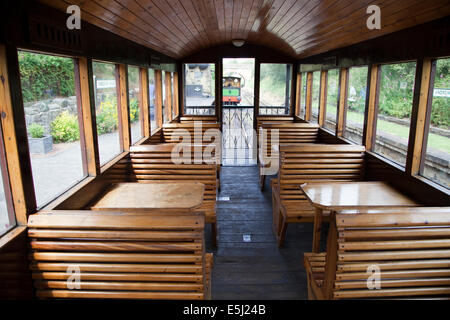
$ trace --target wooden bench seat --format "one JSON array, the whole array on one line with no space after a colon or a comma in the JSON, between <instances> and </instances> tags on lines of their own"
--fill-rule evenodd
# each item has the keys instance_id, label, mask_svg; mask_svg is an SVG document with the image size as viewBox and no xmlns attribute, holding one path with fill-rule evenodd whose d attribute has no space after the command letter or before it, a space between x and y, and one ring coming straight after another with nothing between
<instances>
[{"instance_id":1,"label":"wooden bench seat","mask_svg":"<svg viewBox=\"0 0 450 320\"><path fill-rule=\"evenodd\" d=\"M304 262L308 280L309 299L367 299L372 298L391 299L405 299L421 297L450 299L450 207L437 208L423 207L361 211L344 211L336 215L331 222L327 253L305 253ZM379 283L369 281L373 289L368 288L368 279L374 272L379 272L380 277L374 277Z\"/></svg>"},{"instance_id":2,"label":"wooden bench seat","mask_svg":"<svg viewBox=\"0 0 450 320\"><path fill-rule=\"evenodd\" d=\"M147 299L210 299L212 256L205 254L204 241L204 216L200 214L155 213L150 215L126 213L79 211L72 210L42 212L30 216L28 221L30 244L30 266L37 298L88 298Z\"/></svg>"},{"instance_id":3,"label":"wooden bench seat","mask_svg":"<svg viewBox=\"0 0 450 320\"><path fill-rule=\"evenodd\" d=\"M163 144L161 145L150 145L132 146L128 157L121 160L105 174L104 179L110 183L125 182L137 182L141 183L156 182L196 182L203 183L205 186L203 205L196 210L205 214L206 222L211 224L213 245L216 245L216 201L218 180L216 174L216 165L203 162L198 164L194 163L188 164L173 164L172 153L175 144ZM185 159L191 161L195 154L194 146L189 146L191 148L191 155Z\"/></svg>"},{"instance_id":4,"label":"wooden bench seat","mask_svg":"<svg viewBox=\"0 0 450 320\"><path fill-rule=\"evenodd\" d=\"M315 210L299 186L305 183L312 182L337 181L358 181L363 180L364 172L364 157L365 149L363 146L349 145L299 144L295 145L280 145L280 168L276 190L278 209L274 210L275 214L274 220L279 221L274 226L279 246L283 244L285 237L288 223L310 223L314 222ZM326 222L328 213L325 211L325 220Z\"/></svg>"},{"instance_id":5,"label":"wooden bench seat","mask_svg":"<svg viewBox=\"0 0 450 320\"><path fill-rule=\"evenodd\" d=\"M264 190L266 173L267 169L270 165L275 165L277 172L279 166L278 162L279 154L278 149L280 144L287 144L318 143L319 141L319 125L306 123L280 123L276 124L272 123L265 123L260 126L258 138L259 143L258 152L259 174L259 182L262 190ZM273 130L277 130L278 138L273 137L272 133L276 134ZM262 139L265 141L260 141Z\"/></svg>"}]
</instances>

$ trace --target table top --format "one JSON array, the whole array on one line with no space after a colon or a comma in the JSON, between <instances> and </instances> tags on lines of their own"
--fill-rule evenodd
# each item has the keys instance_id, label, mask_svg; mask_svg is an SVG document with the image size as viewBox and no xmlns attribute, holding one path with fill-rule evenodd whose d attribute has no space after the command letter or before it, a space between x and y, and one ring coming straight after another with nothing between
<instances>
[{"instance_id":1,"label":"table top","mask_svg":"<svg viewBox=\"0 0 450 320\"><path fill-rule=\"evenodd\" d=\"M112 184L90 209L95 210L145 211L145 212L164 209L169 211L180 210L192 210L202 205L204 190L204 184L198 183L181 183L122 183Z\"/></svg>"},{"instance_id":2,"label":"table top","mask_svg":"<svg viewBox=\"0 0 450 320\"><path fill-rule=\"evenodd\" d=\"M301 188L305 193L310 202L316 207L328 210L364 209L397 207L401 206L408 207L419 206L420 204L406 196L385 182L328 182L324 183L308 183L301 186Z\"/></svg>"}]
</instances>

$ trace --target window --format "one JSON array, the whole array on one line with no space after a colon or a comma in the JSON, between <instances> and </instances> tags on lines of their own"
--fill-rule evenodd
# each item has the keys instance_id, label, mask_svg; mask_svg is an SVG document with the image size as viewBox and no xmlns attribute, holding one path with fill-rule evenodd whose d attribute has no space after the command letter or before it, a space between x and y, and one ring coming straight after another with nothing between
<instances>
[{"instance_id":1,"label":"window","mask_svg":"<svg viewBox=\"0 0 450 320\"><path fill-rule=\"evenodd\" d=\"M301 76L301 86L300 91L301 89L300 96L300 113L298 116L303 119L305 118L306 108L306 99L307 79L307 75L306 73L302 73Z\"/></svg>"},{"instance_id":2,"label":"window","mask_svg":"<svg viewBox=\"0 0 450 320\"><path fill-rule=\"evenodd\" d=\"M75 84L74 61L70 58L19 51L18 54L23 101L32 170L37 206L41 207L58 196L83 179L87 175L83 167L84 155L83 147L80 141L79 115Z\"/></svg>"},{"instance_id":3,"label":"window","mask_svg":"<svg viewBox=\"0 0 450 320\"><path fill-rule=\"evenodd\" d=\"M415 78L416 62L411 63L391 64L381 66L381 78L378 113L377 120L376 129L375 152L403 166L406 164L406 158L410 128L410 120L413 101Z\"/></svg>"},{"instance_id":4,"label":"window","mask_svg":"<svg viewBox=\"0 0 450 320\"><path fill-rule=\"evenodd\" d=\"M366 101L367 82L368 74L368 66L358 67L350 68L349 75L347 97L347 107L345 115L345 128L343 134L344 137L358 144L362 144L363 129L364 123L364 116Z\"/></svg>"},{"instance_id":5,"label":"window","mask_svg":"<svg viewBox=\"0 0 450 320\"><path fill-rule=\"evenodd\" d=\"M432 106L430 117L430 124L424 145L425 157L421 170L421 174L425 177L450 189L449 167L450 159L450 58L445 59L440 59L436 61L436 68L433 91Z\"/></svg>"},{"instance_id":6,"label":"window","mask_svg":"<svg viewBox=\"0 0 450 320\"><path fill-rule=\"evenodd\" d=\"M199 64L184 64L184 82L184 113L190 115L215 115L215 64L201 63Z\"/></svg>"},{"instance_id":7,"label":"window","mask_svg":"<svg viewBox=\"0 0 450 320\"><path fill-rule=\"evenodd\" d=\"M320 94L320 75L321 73L322 72L318 71L313 73L312 94L311 119L313 123L318 123L319 110Z\"/></svg>"},{"instance_id":8,"label":"window","mask_svg":"<svg viewBox=\"0 0 450 320\"><path fill-rule=\"evenodd\" d=\"M171 77L171 94L172 102L171 100L172 110L172 119L175 119L177 117L177 113L175 100L174 91L174 73L172 72L170 73Z\"/></svg>"},{"instance_id":9,"label":"window","mask_svg":"<svg viewBox=\"0 0 450 320\"><path fill-rule=\"evenodd\" d=\"M324 127L334 132L336 128L337 108L338 103L339 81L339 69L328 70L327 81L326 118L324 123Z\"/></svg>"},{"instance_id":10,"label":"window","mask_svg":"<svg viewBox=\"0 0 450 320\"><path fill-rule=\"evenodd\" d=\"M96 116L98 141L100 160L101 165L106 163L122 152L119 130L119 123L117 97L115 72L117 67L113 64L97 62L93 62L95 97Z\"/></svg>"},{"instance_id":11,"label":"window","mask_svg":"<svg viewBox=\"0 0 450 320\"><path fill-rule=\"evenodd\" d=\"M166 73L165 71L161 71L162 87L162 109L161 107L163 121L161 122L166 123L167 120L168 122L168 117L166 113L167 111L166 91L166 85L165 81Z\"/></svg>"},{"instance_id":12,"label":"window","mask_svg":"<svg viewBox=\"0 0 450 320\"><path fill-rule=\"evenodd\" d=\"M155 71L152 69L148 69L149 95L149 109L150 121L151 131L157 129L157 125L155 115L155 103L156 99L155 94Z\"/></svg>"},{"instance_id":13,"label":"window","mask_svg":"<svg viewBox=\"0 0 450 320\"><path fill-rule=\"evenodd\" d=\"M3 138L0 131L0 163L1 167L0 174L0 237L16 225L15 215L13 211L12 200L10 194L9 182L7 174L6 166L6 162L3 143Z\"/></svg>"},{"instance_id":14,"label":"window","mask_svg":"<svg viewBox=\"0 0 450 320\"><path fill-rule=\"evenodd\" d=\"M131 130L131 144L133 145L140 140L143 136L143 121L141 109L140 92L140 71L138 67L134 67L128 66L128 81L129 103L129 114Z\"/></svg>"},{"instance_id":15,"label":"window","mask_svg":"<svg viewBox=\"0 0 450 320\"><path fill-rule=\"evenodd\" d=\"M272 64L262 63L260 66L260 102L259 113L266 115L289 115L290 103L292 68L291 64Z\"/></svg>"}]
</instances>

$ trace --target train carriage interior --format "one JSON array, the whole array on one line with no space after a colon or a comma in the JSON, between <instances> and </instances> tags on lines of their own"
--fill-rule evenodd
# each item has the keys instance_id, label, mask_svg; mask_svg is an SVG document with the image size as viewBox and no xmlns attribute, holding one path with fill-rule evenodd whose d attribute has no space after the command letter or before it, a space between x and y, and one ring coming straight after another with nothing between
<instances>
[{"instance_id":1,"label":"train carriage interior","mask_svg":"<svg viewBox=\"0 0 450 320\"><path fill-rule=\"evenodd\" d=\"M408 0L130 0L15 0L0 3L0 299L21 300L259 300L450 299L450 2L443 0L416 1Z\"/></svg>"}]
</instances>

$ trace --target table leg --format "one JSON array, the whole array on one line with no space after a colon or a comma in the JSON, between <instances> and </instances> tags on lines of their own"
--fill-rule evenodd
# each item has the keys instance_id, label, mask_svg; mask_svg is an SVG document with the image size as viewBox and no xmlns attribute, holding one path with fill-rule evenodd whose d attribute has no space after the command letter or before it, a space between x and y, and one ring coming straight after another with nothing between
<instances>
[{"instance_id":1,"label":"table leg","mask_svg":"<svg viewBox=\"0 0 450 320\"><path fill-rule=\"evenodd\" d=\"M319 208L315 208L314 222L313 241L313 247L312 249L313 253L318 253L320 250L320 243L322 226L323 212L323 210Z\"/></svg>"},{"instance_id":2,"label":"table leg","mask_svg":"<svg viewBox=\"0 0 450 320\"><path fill-rule=\"evenodd\" d=\"M338 245L337 243L338 239L338 235L336 223L335 218L337 212L330 212L330 226L327 240L326 257L325 273L324 278L323 290L325 298L329 300L333 299L333 292L334 284L336 276L338 253Z\"/></svg>"}]
</instances>

